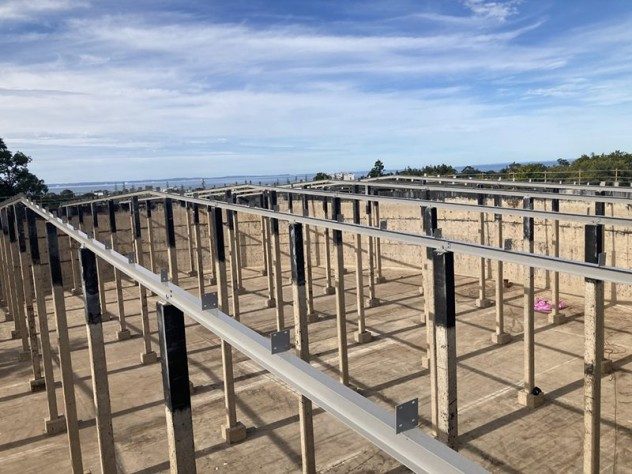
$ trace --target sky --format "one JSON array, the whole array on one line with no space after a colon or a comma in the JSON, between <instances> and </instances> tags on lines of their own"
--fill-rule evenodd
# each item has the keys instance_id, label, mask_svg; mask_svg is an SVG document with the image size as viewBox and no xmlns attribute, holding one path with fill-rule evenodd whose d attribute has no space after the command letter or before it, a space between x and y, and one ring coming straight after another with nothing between
<instances>
[{"instance_id":1,"label":"sky","mask_svg":"<svg viewBox=\"0 0 632 474\"><path fill-rule=\"evenodd\" d=\"M0 0L0 135L12 151L21 150L33 157L32 170L49 183L252 174L301 173L368 169L377 158L390 169L441 163L467 165L574 158L584 153L632 150L632 3L626 0L596 1L511 0L381 1L180 1Z\"/></svg>"}]
</instances>

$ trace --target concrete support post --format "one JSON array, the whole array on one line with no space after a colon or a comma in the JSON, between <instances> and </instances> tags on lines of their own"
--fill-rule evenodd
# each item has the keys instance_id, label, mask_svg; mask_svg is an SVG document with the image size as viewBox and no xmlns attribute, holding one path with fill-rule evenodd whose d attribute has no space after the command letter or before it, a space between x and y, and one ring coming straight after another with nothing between
<instances>
[{"instance_id":1,"label":"concrete support post","mask_svg":"<svg viewBox=\"0 0 632 474\"><path fill-rule=\"evenodd\" d=\"M518 403L529 408L535 408L541 405L544 400L544 396L541 390L535 386L535 352L534 335L535 331L534 318L534 296L535 292L534 277L534 267L524 267L523 300L524 321L523 323L524 333L523 337L524 341L524 374L523 389L518 392ZM523 251L527 253L534 253L534 221L533 217L523 217ZM533 198L525 197L523 200L523 208L529 210L533 210Z\"/></svg>"},{"instance_id":2,"label":"concrete support post","mask_svg":"<svg viewBox=\"0 0 632 474\"><path fill-rule=\"evenodd\" d=\"M426 338L427 348L426 355L422 360L422 365L429 370L430 374L431 410L431 421L433 429L436 431L438 426L437 379L436 332L434 314L434 297L435 293L434 286L434 249L427 247L425 256L426 264L424 282L425 280L425 300L424 298L426 317ZM426 235L435 236L438 229L437 210L435 207L426 207L424 210L424 227Z\"/></svg>"},{"instance_id":3,"label":"concrete support post","mask_svg":"<svg viewBox=\"0 0 632 474\"><path fill-rule=\"evenodd\" d=\"M266 218L264 220L263 237L265 249L265 257L268 292L267 307L270 308L276 306L274 283L274 276L273 261L271 243L271 224L270 219ZM262 206L266 208L270 206L269 201L270 201L268 192L262 195Z\"/></svg>"},{"instance_id":4,"label":"concrete support post","mask_svg":"<svg viewBox=\"0 0 632 474\"><path fill-rule=\"evenodd\" d=\"M195 242L195 267L197 272L198 294L201 299L205 292L204 271L203 266L201 237L200 228L200 224L199 205L196 203L192 204L193 220L193 234Z\"/></svg>"},{"instance_id":5,"label":"concrete support post","mask_svg":"<svg viewBox=\"0 0 632 474\"><path fill-rule=\"evenodd\" d=\"M166 236L167 252L169 277L171 282L177 286L179 281L178 274L178 266L176 242L173 213L173 206L171 198L166 197L163 204L164 208L165 226Z\"/></svg>"},{"instance_id":6,"label":"concrete support post","mask_svg":"<svg viewBox=\"0 0 632 474\"><path fill-rule=\"evenodd\" d=\"M313 278L311 256L311 231L309 225L304 225L304 244L305 266L305 286L306 300L307 322L314 322L316 319L316 314L314 308L313 283ZM309 217L309 195L302 195L302 216Z\"/></svg>"},{"instance_id":7,"label":"concrete support post","mask_svg":"<svg viewBox=\"0 0 632 474\"><path fill-rule=\"evenodd\" d=\"M107 311L107 305L105 288L104 263L97 258L98 287L99 291L98 292L100 300L99 302L101 311L101 317L102 321L107 321L111 319ZM97 203L91 203L90 207L91 211L93 239L99 240L99 231L98 208Z\"/></svg>"},{"instance_id":8,"label":"concrete support post","mask_svg":"<svg viewBox=\"0 0 632 474\"><path fill-rule=\"evenodd\" d=\"M103 473L112 473L117 472L116 457L112 424L107 365L99 300L99 289L96 256L90 249L82 248L80 252L85 308L86 327L87 331L93 390L101 469Z\"/></svg>"},{"instance_id":9,"label":"concrete support post","mask_svg":"<svg viewBox=\"0 0 632 474\"><path fill-rule=\"evenodd\" d=\"M331 256L331 245L330 230L327 228L324 229L325 253L325 286L322 292L326 295L330 295L335 293L335 289L332 285ZM323 197L323 207L324 219L328 219L329 215L328 202L327 197Z\"/></svg>"},{"instance_id":10,"label":"concrete support post","mask_svg":"<svg viewBox=\"0 0 632 474\"><path fill-rule=\"evenodd\" d=\"M239 293L240 293L238 277L238 267L239 263L237 257L237 248L235 230L234 226L235 220L235 213L230 210L226 210L226 224L228 235L229 258L231 281L231 296L232 304L231 313L234 318L238 320L240 316L239 299Z\"/></svg>"},{"instance_id":11,"label":"concrete support post","mask_svg":"<svg viewBox=\"0 0 632 474\"><path fill-rule=\"evenodd\" d=\"M347 344L346 312L344 288L344 259L343 250L342 231L338 230L333 230L333 241L335 253L335 271L334 280L336 300L336 318L338 342L340 381L345 385L349 384ZM341 213L341 209L340 198L333 198L332 207L332 220L338 220Z\"/></svg>"},{"instance_id":12,"label":"concrete support post","mask_svg":"<svg viewBox=\"0 0 632 474\"><path fill-rule=\"evenodd\" d=\"M363 343L370 342L373 338L372 333L366 330L365 318L364 299L364 285L363 274L362 251L362 238L361 234L356 234L355 239L356 280L356 301L358 320L358 326L357 331L354 335L354 338L357 343ZM353 200L353 220L354 224L360 224L360 200ZM358 190L356 185L354 192L357 194Z\"/></svg>"},{"instance_id":13,"label":"concrete support post","mask_svg":"<svg viewBox=\"0 0 632 474\"><path fill-rule=\"evenodd\" d=\"M35 317L33 282L31 266L31 259L26 244L26 240L24 231L25 215L24 205L20 204L15 204L15 224L18 243L20 273L23 285L23 294L25 303L26 317L26 322L29 340L30 354L33 376L29 383L31 391L39 391L44 389L45 381L42 375L41 364Z\"/></svg>"},{"instance_id":14,"label":"concrete support post","mask_svg":"<svg viewBox=\"0 0 632 474\"><path fill-rule=\"evenodd\" d=\"M15 213L14 206L8 206L6 217L8 225L8 237L9 249L8 254L10 259L9 264L10 272L14 282L14 300L16 308L14 313L15 317L15 322L16 338L19 337L22 343L22 350L19 355L19 359L22 361L28 360L30 356L30 350L28 336L28 331L26 321L26 317L23 280L20 268L19 252L15 225Z\"/></svg>"},{"instance_id":15,"label":"concrete support post","mask_svg":"<svg viewBox=\"0 0 632 474\"><path fill-rule=\"evenodd\" d=\"M369 281L368 287L369 295L367 303L367 307L371 308L379 305L379 301L376 296L375 283L375 270L374 247L374 238L369 235L367 249L368 259ZM373 207L371 201L366 201L366 208L367 224L369 227L373 226L373 216L372 209ZM365 194L370 195L370 190L367 185L365 188Z\"/></svg>"},{"instance_id":16,"label":"concrete support post","mask_svg":"<svg viewBox=\"0 0 632 474\"><path fill-rule=\"evenodd\" d=\"M17 298L15 284L15 280L13 276L11 261L11 256L9 238L9 229L7 215L7 208L1 210L0 215L0 219L2 222L2 270L6 286L6 296L7 312L5 313L6 321L14 321L14 329L11 333L12 339L17 339L21 337L18 325L18 318L17 320L18 308L16 298Z\"/></svg>"},{"instance_id":17,"label":"concrete support post","mask_svg":"<svg viewBox=\"0 0 632 474\"><path fill-rule=\"evenodd\" d=\"M274 278L274 288L275 290L274 297L276 304L277 331L281 331L285 328L284 319L284 307L282 287L281 257L279 233L279 225L277 219L272 218L270 221L271 236L273 253L272 258ZM272 210L278 210L277 201L277 195L276 191L270 191L269 198L269 208Z\"/></svg>"},{"instance_id":18,"label":"concrete support post","mask_svg":"<svg viewBox=\"0 0 632 474\"><path fill-rule=\"evenodd\" d=\"M157 315L159 335L159 340L162 355L161 362L169 452L170 469L172 473L196 473L194 440L191 410L191 402L186 344L185 325L183 312L174 306L157 302Z\"/></svg>"},{"instance_id":19,"label":"concrete support post","mask_svg":"<svg viewBox=\"0 0 632 474\"><path fill-rule=\"evenodd\" d=\"M148 309L147 295L147 291L144 286L139 284L139 299L144 349L140 356L141 364L146 365L157 361L157 354L152 348ZM140 214L139 204L137 196L133 196L130 205L131 223L131 227L134 245L136 263L142 267L144 264L144 256L142 240Z\"/></svg>"},{"instance_id":20,"label":"concrete support post","mask_svg":"<svg viewBox=\"0 0 632 474\"><path fill-rule=\"evenodd\" d=\"M73 239L68 235L68 242L71 266L73 287L72 286L71 293L74 295L79 295L81 286L80 275L79 263L75 252L78 247ZM73 225L72 218L72 207L69 206L64 208L66 220L69 224Z\"/></svg>"},{"instance_id":21,"label":"concrete support post","mask_svg":"<svg viewBox=\"0 0 632 474\"><path fill-rule=\"evenodd\" d=\"M117 308L119 323L119 329L117 332L117 340L125 340L130 338L131 334L126 324L125 303L122 286L121 273L115 268L113 268L117 303ZM113 200L108 200L108 207L109 225L111 244L112 249L116 251L118 250L118 239L116 219L116 206Z\"/></svg>"},{"instance_id":22,"label":"concrete support post","mask_svg":"<svg viewBox=\"0 0 632 474\"><path fill-rule=\"evenodd\" d=\"M304 244L302 223L291 223L290 229L291 270L292 280L295 342L295 348L297 355L303 360L309 363L309 347L308 326L306 302ZM312 407L312 401L303 395L299 395L299 417L301 440L302 468L303 473L316 473Z\"/></svg>"},{"instance_id":23,"label":"concrete support post","mask_svg":"<svg viewBox=\"0 0 632 474\"><path fill-rule=\"evenodd\" d=\"M503 345L512 341L512 335L506 332L504 328L504 269L502 260L496 260L495 265L495 270L496 276L495 280L496 314L496 326L495 331L491 337L492 342L499 345ZM497 226L496 244L500 249L504 248L502 213L494 215ZM495 207L502 207L502 196L494 196L494 203Z\"/></svg>"},{"instance_id":24,"label":"concrete support post","mask_svg":"<svg viewBox=\"0 0 632 474\"><path fill-rule=\"evenodd\" d=\"M188 276L195 276L196 274L194 254L194 240L190 207L189 203L183 202L183 206L185 213L186 217L187 237L187 247L189 258L189 267Z\"/></svg>"},{"instance_id":25,"label":"concrete support post","mask_svg":"<svg viewBox=\"0 0 632 474\"><path fill-rule=\"evenodd\" d=\"M209 247L209 253L211 265L209 283L212 286L217 284L217 281L215 273L216 263L216 258L213 239L214 233L214 228L212 214L209 207L207 210L207 224Z\"/></svg>"},{"instance_id":26,"label":"concrete support post","mask_svg":"<svg viewBox=\"0 0 632 474\"><path fill-rule=\"evenodd\" d=\"M486 262L485 258L479 258L479 296L476 302L476 306L480 308L486 308L491 306L494 303L486 297ZM478 217L479 233L479 242L481 245L485 245L486 236L485 233L485 213L481 212ZM485 206L486 194L477 194L477 204L480 206Z\"/></svg>"},{"instance_id":27,"label":"concrete support post","mask_svg":"<svg viewBox=\"0 0 632 474\"><path fill-rule=\"evenodd\" d=\"M585 306L584 319L585 341L584 366L584 473L591 474L600 472L600 439L602 362L604 347L604 281L585 279ZM585 262L597 264L604 249L603 225L587 225L585 229Z\"/></svg>"},{"instance_id":28,"label":"concrete support post","mask_svg":"<svg viewBox=\"0 0 632 474\"><path fill-rule=\"evenodd\" d=\"M434 303L433 308L436 336L437 406L438 412L437 429L438 439L456 451L458 447L458 420L457 397L457 356L456 349L454 264L453 253L433 251L433 297Z\"/></svg>"},{"instance_id":29,"label":"concrete support post","mask_svg":"<svg viewBox=\"0 0 632 474\"><path fill-rule=\"evenodd\" d=\"M566 320L565 316L559 312L560 297L559 294L559 272L555 271L552 275L551 284L552 306L552 310L548 317L549 323L552 324L560 324L565 322ZM554 257L559 257L560 251L560 223L558 219L555 219L552 224L552 248ZM559 212L559 199L551 199L551 207L553 212ZM554 191L559 192L559 189Z\"/></svg>"},{"instance_id":30,"label":"concrete support post","mask_svg":"<svg viewBox=\"0 0 632 474\"><path fill-rule=\"evenodd\" d=\"M601 371L602 375L607 375L613 372L612 360L605 357L605 355L602 355L602 364ZM605 202L595 202L595 216L605 216ZM605 228L603 225L598 227L601 231L601 235L600 237L602 244L601 248L603 253L605 250L604 244L605 240ZM595 193L598 195L605 195L604 191Z\"/></svg>"},{"instance_id":31,"label":"concrete support post","mask_svg":"<svg viewBox=\"0 0 632 474\"><path fill-rule=\"evenodd\" d=\"M221 344L223 371L226 415L226 424L222 426L222 435L226 442L230 444L241 441L246 438L246 428L242 423L237 421L235 396L232 351L232 347L222 339ZM221 311L228 313L228 297L223 224L222 208L212 208L211 212L213 221L216 262L216 269L215 274L217 279L218 301L218 306Z\"/></svg>"},{"instance_id":32,"label":"concrete support post","mask_svg":"<svg viewBox=\"0 0 632 474\"><path fill-rule=\"evenodd\" d=\"M47 314L45 296L45 275L41 260L38 239L36 216L32 210L27 208L26 212L29 246L32 265L32 271L34 294L39 324L44 381L43 385L46 390L48 412L49 416L45 421L45 433L50 434L57 434L65 429L65 418L59 414L55 390L55 384Z\"/></svg>"},{"instance_id":33,"label":"concrete support post","mask_svg":"<svg viewBox=\"0 0 632 474\"><path fill-rule=\"evenodd\" d=\"M154 233L152 211L153 206L152 201L147 200L145 204L147 232L147 239L149 251L149 257L150 269L153 273L157 271L155 259Z\"/></svg>"},{"instance_id":34,"label":"concrete support post","mask_svg":"<svg viewBox=\"0 0 632 474\"><path fill-rule=\"evenodd\" d=\"M380 284L386 281L382 273L382 261L381 244L381 240L378 236L375 240L375 251L376 273L376 283ZM381 224L380 219L380 213L379 202L375 201L374 204L374 209L375 225L379 228Z\"/></svg>"},{"instance_id":35,"label":"concrete support post","mask_svg":"<svg viewBox=\"0 0 632 474\"><path fill-rule=\"evenodd\" d=\"M74 474L83 474L83 468L74 385L74 377L72 365L67 319L58 240L57 229L52 223L46 222L46 229L49 263L49 268L52 291L53 304L56 323L59 357L66 423L66 429L72 470Z\"/></svg>"}]
</instances>

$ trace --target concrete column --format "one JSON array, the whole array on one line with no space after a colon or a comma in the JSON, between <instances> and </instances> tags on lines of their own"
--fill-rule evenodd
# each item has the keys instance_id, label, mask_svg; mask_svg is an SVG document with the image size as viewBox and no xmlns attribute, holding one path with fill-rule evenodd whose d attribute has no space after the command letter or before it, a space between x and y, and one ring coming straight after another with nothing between
<instances>
[{"instance_id":1,"label":"concrete column","mask_svg":"<svg viewBox=\"0 0 632 474\"><path fill-rule=\"evenodd\" d=\"M85 305L85 313L91 369L94 400L101 469L103 473L112 473L117 472L116 457L112 424L107 365L99 300L99 290L96 257L92 251L86 248L81 248L80 255Z\"/></svg>"},{"instance_id":2,"label":"concrete column","mask_svg":"<svg viewBox=\"0 0 632 474\"><path fill-rule=\"evenodd\" d=\"M486 297L486 262L485 258L479 258L479 296L476 302L476 306L480 308L486 308L491 306L494 303ZM479 242L481 245L485 245L485 213L481 212L480 211L478 220L479 226ZM477 194L477 204L484 207L486 198L485 194Z\"/></svg>"},{"instance_id":3,"label":"concrete column","mask_svg":"<svg viewBox=\"0 0 632 474\"><path fill-rule=\"evenodd\" d=\"M335 293L335 289L332 285L331 256L331 248L330 229L326 228L324 229L325 251L325 287L322 292L326 295L330 295ZM323 205L324 219L329 219L328 202L327 197L323 197Z\"/></svg>"},{"instance_id":4,"label":"concrete column","mask_svg":"<svg viewBox=\"0 0 632 474\"><path fill-rule=\"evenodd\" d=\"M424 282L425 280L424 302L426 317L426 338L427 348L426 355L422 360L423 367L428 368L430 373L431 411L431 420L432 426L435 432L438 428L437 378L436 333L434 314L434 298L435 294L434 285L434 249L427 246L425 258L426 261ZM426 235L434 236L438 230L437 223L437 209L434 207L426 207L424 210L424 227Z\"/></svg>"},{"instance_id":5,"label":"concrete column","mask_svg":"<svg viewBox=\"0 0 632 474\"><path fill-rule=\"evenodd\" d=\"M202 255L202 249L200 227L199 205L195 203L192 204L193 220L193 233L195 241L195 267L197 272L198 292L200 299L204 295L205 289L203 264Z\"/></svg>"},{"instance_id":6,"label":"concrete column","mask_svg":"<svg viewBox=\"0 0 632 474\"><path fill-rule=\"evenodd\" d=\"M309 225L304 225L304 239L305 271L305 280L306 304L307 318L308 322L314 322L317 318L314 308L313 285L313 278L311 258L311 231ZM309 217L309 195L302 195L302 216Z\"/></svg>"},{"instance_id":7,"label":"concrete column","mask_svg":"<svg viewBox=\"0 0 632 474\"><path fill-rule=\"evenodd\" d=\"M178 268L177 253L173 213L173 206L171 198L166 197L164 200L163 207L164 205L165 227L166 235L167 253L170 281L177 286L179 281L178 276Z\"/></svg>"},{"instance_id":8,"label":"concrete column","mask_svg":"<svg viewBox=\"0 0 632 474\"><path fill-rule=\"evenodd\" d=\"M284 307L282 287L281 258L278 220L273 218L274 219L270 219L270 225L272 245L273 254L272 259L274 275L274 286L275 292L274 296L276 303L277 332L285 329L284 318ZM278 211L277 200L277 195L276 191L270 191L269 198L269 208L274 211Z\"/></svg>"},{"instance_id":9,"label":"concrete column","mask_svg":"<svg viewBox=\"0 0 632 474\"><path fill-rule=\"evenodd\" d=\"M194 261L194 238L193 233L191 216L190 207L189 203L182 201L182 206L184 209L186 216L187 238L187 246L189 258L189 267L188 276L196 276L196 271Z\"/></svg>"},{"instance_id":10,"label":"concrete column","mask_svg":"<svg viewBox=\"0 0 632 474\"><path fill-rule=\"evenodd\" d=\"M271 226L270 219L265 218L264 223L264 231L263 235L265 248L265 257L268 292L267 307L270 308L276 306L276 300L274 291L274 276L273 261L271 245ZM264 208L269 208L269 194L267 191L262 196L262 203Z\"/></svg>"},{"instance_id":11,"label":"concrete column","mask_svg":"<svg viewBox=\"0 0 632 474\"><path fill-rule=\"evenodd\" d=\"M362 238L361 234L355 234L356 278L356 301L358 320L358 331L354 334L354 338L357 343L363 343L370 342L373 338L372 333L366 330L365 318L364 299L363 267L362 258ZM353 218L354 224L360 225L360 200L353 200ZM355 186L355 193L358 194L357 186Z\"/></svg>"},{"instance_id":12,"label":"concrete column","mask_svg":"<svg viewBox=\"0 0 632 474\"><path fill-rule=\"evenodd\" d=\"M309 347L308 326L306 302L304 246L302 223L291 223L290 229L291 270L292 280L295 342L295 348L297 355L303 360L309 363ZM316 473L312 407L312 401L303 395L299 395L299 417L301 440L302 468L303 473Z\"/></svg>"},{"instance_id":13,"label":"concrete column","mask_svg":"<svg viewBox=\"0 0 632 474\"><path fill-rule=\"evenodd\" d=\"M495 280L496 312L496 326L495 331L491 337L492 342L499 345L503 345L512 341L512 335L506 332L504 328L504 269L502 260L495 260L495 270L496 276ZM502 214L496 213L494 216L497 226L496 244L498 248L504 248L503 227ZM502 207L502 196L494 196L494 205L499 208Z\"/></svg>"},{"instance_id":14,"label":"concrete column","mask_svg":"<svg viewBox=\"0 0 632 474\"><path fill-rule=\"evenodd\" d=\"M22 350L19 356L19 360L24 361L29 359L30 355L30 351L26 318L23 278L21 274L20 266L19 253L15 224L15 213L14 206L8 206L6 217L8 224L9 248L8 254L10 258L10 265L11 275L14 281L14 299L16 308L14 313L16 325L16 332L22 343Z\"/></svg>"},{"instance_id":15,"label":"concrete column","mask_svg":"<svg viewBox=\"0 0 632 474\"><path fill-rule=\"evenodd\" d=\"M68 236L68 243L70 258L72 273L72 278L73 286L70 292L74 295L79 295L81 286L80 277L80 271L76 253L74 252L78 247L72 237ZM68 206L63 208L67 223L73 226L72 217L72 206Z\"/></svg>"},{"instance_id":16,"label":"concrete column","mask_svg":"<svg viewBox=\"0 0 632 474\"><path fill-rule=\"evenodd\" d=\"M21 337L18 326L18 322L16 316L18 311L17 307L15 287L15 282L11 268L11 262L9 238L9 228L7 220L7 209L5 208L0 211L0 218L2 226L2 255L2 266L0 270L3 274L6 287L5 295L7 308L5 315L6 321L14 321L14 328L11 332L12 339L16 339Z\"/></svg>"},{"instance_id":17,"label":"concrete column","mask_svg":"<svg viewBox=\"0 0 632 474\"><path fill-rule=\"evenodd\" d=\"M185 325L183 312L174 306L158 301L157 308L158 331L162 357L161 362L169 451L170 469L171 473L196 473L194 440L191 410L191 402L186 344Z\"/></svg>"},{"instance_id":18,"label":"concrete column","mask_svg":"<svg viewBox=\"0 0 632 474\"><path fill-rule=\"evenodd\" d=\"M607 375L613 372L612 359L608 359L602 354L602 364L601 371L602 375ZM605 216L605 202L595 202L595 216ZM605 252L605 248L603 244L605 241L605 228L602 224L599 228L601 231L602 252ZM596 193L598 195L605 195L605 191L601 191Z\"/></svg>"},{"instance_id":19,"label":"concrete column","mask_svg":"<svg viewBox=\"0 0 632 474\"><path fill-rule=\"evenodd\" d=\"M543 403L544 399L543 393L539 388L535 386L535 355L534 334L535 330L534 323L534 295L535 291L534 278L534 267L524 267L523 299L524 321L523 325L524 329L524 374L523 389L518 392L518 403L529 408L535 408L539 406ZM523 217L523 251L529 253L534 253L534 219L531 217ZM523 208L529 210L533 210L533 198L525 197L523 200Z\"/></svg>"},{"instance_id":20,"label":"concrete column","mask_svg":"<svg viewBox=\"0 0 632 474\"><path fill-rule=\"evenodd\" d=\"M57 230L52 223L46 222L46 229L49 260L49 268L52 291L52 295L56 325L56 329L63 394L67 436L72 470L74 474L83 474L83 469L74 385L74 377L72 365L63 284Z\"/></svg>"},{"instance_id":21,"label":"concrete column","mask_svg":"<svg viewBox=\"0 0 632 474\"><path fill-rule=\"evenodd\" d=\"M33 280L31 266L31 258L27 250L26 239L24 231L25 215L24 205L20 204L15 204L15 224L18 243L20 272L22 280L26 314L26 320L29 340L30 354L33 376L29 383L31 391L39 391L44 389L45 381L42 375L41 363L35 318L34 301Z\"/></svg>"},{"instance_id":22,"label":"concrete column","mask_svg":"<svg viewBox=\"0 0 632 474\"><path fill-rule=\"evenodd\" d=\"M381 240L379 237L375 239L375 248L376 276L376 283L380 284L386 281L382 273L382 263L381 244ZM374 209L375 223L376 227L380 228L380 215L379 202L374 201Z\"/></svg>"},{"instance_id":23,"label":"concrete column","mask_svg":"<svg viewBox=\"0 0 632 474\"><path fill-rule=\"evenodd\" d=\"M99 291L98 292L100 300L99 302L102 314L101 317L103 322L111 319L107 311L107 307L105 285L104 267L105 263L97 259L97 267ZM98 208L96 203L91 203L90 207L91 211L93 237L95 240L99 240L99 231Z\"/></svg>"},{"instance_id":24,"label":"concrete column","mask_svg":"<svg viewBox=\"0 0 632 474\"><path fill-rule=\"evenodd\" d=\"M139 284L139 299L144 349L140 356L141 364L145 365L153 363L157 361L157 354L152 348L148 309L147 294L147 290L143 285ZM142 240L139 202L137 196L133 196L130 203L131 226L133 240L134 246L136 263L141 266L144 266L144 256Z\"/></svg>"},{"instance_id":25,"label":"concrete column","mask_svg":"<svg viewBox=\"0 0 632 474\"><path fill-rule=\"evenodd\" d=\"M155 260L154 232L153 227L152 209L153 207L152 201L147 200L145 203L147 231L147 238L149 250L150 269L153 273L157 271Z\"/></svg>"},{"instance_id":26,"label":"concrete column","mask_svg":"<svg viewBox=\"0 0 632 474\"><path fill-rule=\"evenodd\" d=\"M225 403L226 413L226 424L221 427L222 431L222 435L226 442L230 444L240 441L246 438L246 428L242 423L237 421L235 400L233 367L232 354L232 347L222 339L221 344L224 384ZM228 313L228 299L223 222L222 209L216 207L211 209L214 231L214 238L216 261L216 269L215 274L217 279L218 301L219 308L223 313Z\"/></svg>"},{"instance_id":27,"label":"concrete column","mask_svg":"<svg viewBox=\"0 0 632 474\"><path fill-rule=\"evenodd\" d=\"M239 300L239 293L240 293L238 277L238 267L239 263L237 257L237 248L235 230L234 226L235 220L235 213L230 210L226 210L226 220L228 235L229 258L231 281L231 295L232 305L231 314L235 319L239 320L240 315Z\"/></svg>"},{"instance_id":28,"label":"concrete column","mask_svg":"<svg viewBox=\"0 0 632 474\"><path fill-rule=\"evenodd\" d=\"M585 283L585 306L584 319L585 341L584 366L584 473L600 473L600 439L602 362L604 347L604 282L586 278ZM586 225L585 232L585 261L589 263L598 264L600 256L604 251L603 225Z\"/></svg>"},{"instance_id":29,"label":"concrete column","mask_svg":"<svg viewBox=\"0 0 632 474\"><path fill-rule=\"evenodd\" d=\"M549 323L552 324L563 324L566 320L565 316L559 312L559 304L560 300L559 293L559 272L555 271L552 275L551 284L552 306L552 310L548 317ZM560 223L558 219L555 219L552 224L552 248L554 257L559 257L560 251ZM553 212L559 212L559 199L551 199L551 207ZM559 189L554 191L559 192Z\"/></svg>"},{"instance_id":30,"label":"concrete column","mask_svg":"<svg viewBox=\"0 0 632 474\"><path fill-rule=\"evenodd\" d=\"M45 275L41 260L37 233L36 216L32 210L27 208L26 215L30 253L32 264L32 271L34 294L38 319L41 344L44 381L43 386L46 390L47 398L48 416L45 420L44 426L46 434L54 434L64 431L66 422L64 416L59 415L55 390L55 383L51 350L45 296Z\"/></svg>"},{"instance_id":31,"label":"concrete column","mask_svg":"<svg viewBox=\"0 0 632 474\"><path fill-rule=\"evenodd\" d=\"M437 429L438 439L453 449L458 449L458 420L457 397L457 355L456 350L454 264L453 253L433 251L433 298L434 302L433 309L436 332L436 347L437 395L438 422Z\"/></svg>"},{"instance_id":32,"label":"concrete column","mask_svg":"<svg viewBox=\"0 0 632 474\"><path fill-rule=\"evenodd\" d=\"M232 211L233 230L232 245L234 253L235 266L236 284L237 293L240 294L244 292L242 274L242 264L241 241L241 235L239 229L239 216L238 212ZM237 196L233 194L232 197L232 202L237 204Z\"/></svg>"},{"instance_id":33,"label":"concrete column","mask_svg":"<svg viewBox=\"0 0 632 474\"><path fill-rule=\"evenodd\" d=\"M125 306L121 277L121 273L114 267L114 275L117 303L117 308L119 323L119 329L117 332L117 340L124 340L129 339L131 335L126 323ZM116 206L113 200L108 200L108 205L109 225L112 250L117 251L118 249L118 239L116 219Z\"/></svg>"},{"instance_id":34,"label":"concrete column","mask_svg":"<svg viewBox=\"0 0 632 474\"><path fill-rule=\"evenodd\" d=\"M368 236L368 242L367 249L368 259L369 281L368 287L369 293L369 297L367 303L367 307L371 308L379 305L379 301L376 296L375 283L375 270L374 247L374 239L372 236ZM372 205L371 201L366 201L366 207L367 225L371 228L373 225ZM365 194L370 195L370 190L367 185L365 188Z\"/></svg>"},{"instance_id":35,"label":"concrete column","mask_svg":"<svg viewBox=\"0 0 632 474\"><path fill-rule=\"evenodd\" d=\"M342 231L338 230L333 230L332 234L335 253L335 271L334 280L336 300L336 319L338 342L340 381L345 385L349 384L347 344L346 312L344 288L344 259L343 250ZM338 220L341 213L341 209L340 198L333 198L332 205L332 220Z\"/></svg>"},{"instance_id":36,"label":"concrete column","mask_svg":"<svg viewBox=\"0 0 632 474\"><path fill-rule=\"evenodd\" d=\"M209 207L207 209L207 221L209 248L209 253L211 265L209 283L211 286L216 285L217 282L215 274L216 260L216 255L215 255L213 239L214 234L214 230L212 214Z\"/></svg>"}]
</instances>

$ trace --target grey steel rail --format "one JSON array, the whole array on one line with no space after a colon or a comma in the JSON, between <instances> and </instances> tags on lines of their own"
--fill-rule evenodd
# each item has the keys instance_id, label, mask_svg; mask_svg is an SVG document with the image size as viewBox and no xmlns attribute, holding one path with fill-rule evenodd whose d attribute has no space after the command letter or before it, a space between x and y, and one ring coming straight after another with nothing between
<instances>
[{"instance_id":1,"label":"grey steel rail","mask_svg":"<svg viewBox=\"0 0 632 474\"><path fill-rule=\"evenodd\" d=\"M416 198L402 198L333 191L319 191L311 189L293 188L287 188L252 185L251 188L261 191L266 190L274 190L280 193L290 193L300 195L335 198L350 200L371 201L390 204L416 205L456 211L509 215L509 216L532 217L538 219L545 219L584 223L585 224L599 224L632 227L632 219L613 217L567 213L520 209L521 208L488 206L428 200ZM243 194L240 196L247 196L250 194ZM255 195L260 193L251 193Z\"/></svg>"},{"instance_id":2,"label":"grey steel rail","mask_svg":"<svg viewBox=\"0 0 632 474\"><path fill-rule=\"evenodd\" d=\"M329 181L322 186L351 186L355 184L368 185L373 188L391 189L428 190L433 191L450 192L462 194L481 194L517 197L529 197L537 199L556 199L572 201L592 202L602 202L622 204L628 204L632 203L631 199L622 197L604 196L590 196L586 195L544 192L539 192L531 190L505 190L456 186L444 186L408 184L358 181ZM452 182L453 180L448 179L444 182Z\"/></svg>"},{"instance_id":3,"label":"grey steel rail","mask_svg":"<svg viewBox=\"0 0 632 474\"><path fill-rule=\"evenodd\" d=\"M26 199L21 199L23 203L45 220L51 223L67 235L127 276L138 282L159 297L180 309L194 320L271 373L297 393L304 395L348 427L355 431L400 462L416 472L477 473L485 472L482 468L416 428L399 434L395 433L395 416L352 390L325 375L290 351L278 354L271 354L269 340L217 309L202 309L201 300L170 282L161 282L160 276L155 274L95 240ZM218 206L229 208L235 207L241 210L241 206Z\"/></svg>"}]
</instances>

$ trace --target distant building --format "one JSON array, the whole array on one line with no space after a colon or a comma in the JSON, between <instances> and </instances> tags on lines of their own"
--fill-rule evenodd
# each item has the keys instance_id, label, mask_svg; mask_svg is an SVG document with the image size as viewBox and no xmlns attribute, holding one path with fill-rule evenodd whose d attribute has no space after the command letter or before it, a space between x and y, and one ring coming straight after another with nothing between
<instances>
[{"instance_id":1,"label":"distant building","mask_svg":"<svg viewBox=\"0 0 632 474\"><path fill-rule=\"evenodd\" d=\"M341 172L339 173L333 173L331 177L335 180L346 180L351 181L355 180L355 175L352 173Z\"/></svg>"}]
</instances>

